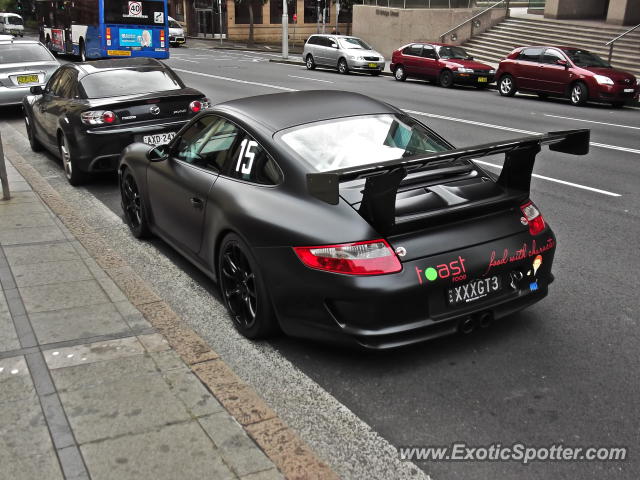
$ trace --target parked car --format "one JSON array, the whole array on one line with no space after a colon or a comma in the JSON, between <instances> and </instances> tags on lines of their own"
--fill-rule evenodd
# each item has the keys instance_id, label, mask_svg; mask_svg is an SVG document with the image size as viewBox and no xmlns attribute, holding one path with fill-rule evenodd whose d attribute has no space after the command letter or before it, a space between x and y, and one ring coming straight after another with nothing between
<instances>
[{"instance_id":1,"label":"parked car","mask_svg":"<svg viewBox=\"0 0 640 480\"><path fill-rule=\"evenodd\" d=\"M29 94L31 86L44 85L59 66L58 62L45 46L35 40L0 39L0 105L19 105L25 96Z\"/></svg>"},{"instance_id":2,"label":"parked car","mask_svg":"<svg viewBox=\"0 0 640 480\"><path fill-rule=\"evenodd\" d=\"M128 144L138 141L151 145L167 144L188 120L204 109L209 108L209 101L202 92L186 86L170 67L152 58L129 58L92 61L88 63L65 64L56 71L44 88L39 86L31 88L31 94L23 100L26 128L31 147L35 152L43 146L62 159L66 177L73 186L83 182L89 172L116 172L120 153Z\"/></svg>"},{"instance_id":3,"label":"parked car","mask_svg":"<svg viewBox=\"0 0 640 480\"><path fill-rule=\"evenodd\" d=\"M504 96L512 96L518 91L528 91L538 93L541 97L552 96L568 97L573 105L582 105L590 100L610 103L615 107L620 107L637 97L640 90L637 78L630 73L615 68L595 54L581 48L548 46L517 47L507 58L500 62L497 74L499 93Z\"/></svg>"},{"instance_id":4,"label":"parked car","mask_svg":"<svg viewBox=\"0 0 640 480\"><path fill-rule=\"evenodd\" d=\"M23 18L19 15L14 13L0 12L0 34L11 34L11 35L23 37L24 33L24 23Z\"/></svg>"},{"instance_id":5,"label":"parked car","mask_svg":"<svg viewBox=\"0 0 640 480\"><path fill-rule=\"evenodd\" d=\"M376 51L364 41L356 37L351 36L318 34L308 37L303 50L303 56L307 69L312 70L318 66L336 68L341 74L347 74L351 71L363 72L378 75L384 70L385 64L384 56Z\"/></svg>"},{"instance_id":6,"label":"parked car","mask_svg":"<svg viewBox=\"0 0 640 480\"><path fill-rule=\"evenodd\" d=\"M262 338L280 327L286 334L378 349L392 348L460 331L465 332L543 300L554 277L551 272L556 240L551 228L529 197L531 174L540 145L549 145L551 150L582 155L589 151L589 129L559 132L457 149L420 122L395 107L359 94L341 91L302 91L242 98L221 104L194 118L169 144L154 148L136 142L123 151L118 171L124 216L133 236L142 237L156 233L217 282L236 329L249 338ZM503 152L508 155L499 178L482 168L470 159Z\"/></svg>"},{"instance_id":7,"label":"parked car","mask_svg":"<svg viewBox=\"0 0 640 480\"><path fill-rule=\"evenodd\" d=\"M396 80L403 81L407 78L418 78L438 82L441 86L448 88L456 84L472 85L482 89L494 81L495 69L491 66L474 60L462 47L437 43L418 42L406 45L393 52L390 68Z\"/></svg>"},{"instance_id":8,"label":"parked car","mask_svg":"<svg viewBox=\"0 0 640 480\"><path fill-rule=\"evenodd\" d=\"M171 46L178 47L186 43L186 39L184 29L182 25L177 21L173 18L169 16L168 18L169 34L169 42Z\"/></svg>"}]
</instances>

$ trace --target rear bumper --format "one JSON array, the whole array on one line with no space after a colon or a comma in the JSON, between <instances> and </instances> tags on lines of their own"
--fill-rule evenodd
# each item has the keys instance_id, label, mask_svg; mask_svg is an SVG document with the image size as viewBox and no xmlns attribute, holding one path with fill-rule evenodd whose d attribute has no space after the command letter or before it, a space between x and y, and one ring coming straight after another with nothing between
<instances>
[{"instance_id":1,"label":"rear bumper","mask_svg":"<svg viewBox=\"0 0 640 480\"><path fill-rule=\"evenodd\" d=\"M16 105L21 104L24 97L30 94L30 86L26 87L8 87L0 86L0 106Z\"/></svg>"},{"instance_id":2,"label":"rear bumper","mask_svg":"<svg viewBox=\"0 0 640 480\"><path fill-rule=\"evenodd\" d=\"M534 239L527 232L461 250L405 262L402 271L393 274L370 276L354 276L329 273L311 269L303 265L290 247L255 249L282 330L289 335L378 350L393 348L423 341L456 332L464 321L478 322L481 316L501 318L539 301L547 295L549 285L553 280L551 270L555 248L555 237L550 229ZM462 285L477 278L487 278L495 275L501 277L503 287L500 291L458 306L448 305L448 288ZM464 265L464 275L450 276L430 281L425 278L425 271L430 267L435 268L450 264L462 258ZM533 260L538 255L542 256L542 263L534 274L532 269Z\"/></svg>"},{"instance_id":3,"label":"rear bumper","mask_svg":"<svg viewBox=\"0 0 640 480\"><path fill-rule=\"evenodd\" d=\"M128 125L112 127L92 128L75 136L76 141L73 152L81 170L89 172L109 172L116 171L120 154L125 147L137 141L142 141L142 135L169 132L178 132L189 120L185 119L180 121L137 126Z\"/></svg>"},{"instance_id":4,"label":"rear bumper","mask_svg":"<svg viewBox=\"0 0 640 480\"><path fill-rule=\"evenodd\" d=\"M184 36L169 36L169 43L172 44L182 44L186 43L186 40Z\"/></svg>"}]
</instances>

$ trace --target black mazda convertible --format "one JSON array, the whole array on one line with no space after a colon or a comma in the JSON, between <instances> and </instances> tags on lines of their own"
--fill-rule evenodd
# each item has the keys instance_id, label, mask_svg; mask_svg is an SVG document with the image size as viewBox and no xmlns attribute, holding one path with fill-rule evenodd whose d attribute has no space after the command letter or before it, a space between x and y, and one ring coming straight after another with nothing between
<instances>
[{"instance_id":1,"label":"black mazda convertible","mask_svg":"<svg viewBox=\"0 0 640 480\"><path fill-rule=\"evenodd\" d=\"M260 338L280 329L287 334L377 349L392 348L460 331L466 332L534 304L546 296L553 277L551 271L556 244L555 235L530 197L530 181L536 155L545 144L553 151L582 155L589 151L589 130L563 131L457 149L420 122L392 106L358 94L335 91L307 91L250 97L223 103L193 118L168 145L153 148L139 142L125 148L118 168L125 220L136 237L158 234L217 282L236 328L248 338ZM498 176L482 169L472 159L493 154L505 154L504 166Z\"/></svg>"}]
</instances>

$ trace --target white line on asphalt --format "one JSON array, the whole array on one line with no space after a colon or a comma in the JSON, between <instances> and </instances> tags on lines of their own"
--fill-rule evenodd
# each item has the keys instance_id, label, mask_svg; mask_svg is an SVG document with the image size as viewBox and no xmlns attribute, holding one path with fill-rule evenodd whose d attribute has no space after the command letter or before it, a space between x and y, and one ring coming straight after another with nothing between
<instances>
[{"instance_id":1,"label":"white line on asphalt","mask_svg":"<svg viewBox=\"0 0 640 480\"><path fill-rule=\"evenodd\" d=\"M610 126L640 130L640 127L618 124L603 122L588 120L584 119L580 119L549 114L543 114L544 116L575 121L587 122L590 123L606 125Z\"/></svg>"},{"instance_id":2,"label":"white line on asphalt","mask_svg":"<svg viewBox=\"0 0 640 480\"><path fill-rule=\"evenodd\" d=\"M319 82L330 83L335 83L332 81L330 81L318 79L307 77L298 76L292 75L288 75L289 77L301 79L310 80Z\"/></svg>"},{"instance_id":3,"label":"white line on asphalt","mask_svg":"<svg viewBox=\"0 0 640 480\"><path fill-rule=\"evenodd\" d=\"M237 79L236 78L226 77L215 75L192 71L182 69L174 68L174 70L180 72L194 75L207 77L216 79L245 84L253 85L270 88L287 91L299 91L296 89L268 84Z\"/></svg>"},{"instance_id":4,"label":"white line on asphalt","mask_svg":"<svg viewBox=\"0 0 640 480\"><path fill-rule=\"evenodd\" d=\"M172 60L176 60L185 62L194 63L200 63L200 62L193 60L186 59L182 58L179 58L173 57Z\"/></svg>"},{"instance_id":5,"label":"white line on asphalt","mask_svg":"<svg viewBox=\"0 0 640 480\"><path fill-rule=\"evenodd\" d=\"M530 131L486 123L434 114L410 110L405 110L407 113L434 118L464 123L502 130L531 135L539 135L541 132ZM635 149L593 142L589 142L591 146L637 154L640 154L640 149Z\"/></svg>"},{"instance_id":6,"label":"white line on asphalt","mask_svg":"<svg viewBox=\"0 0 640 480\"><path fill-rule=\"evenodd\" d=\"M532 174L533 177L543 179L552 182L570 186L577 188L586 190L610 196L616 197L620 197L621 195L613 192L570 182L549 177L537 174ZM498 169L502 169L503 168L499 165L475 159L473 161L480 164Z\"/></svg>"}]
</instances>

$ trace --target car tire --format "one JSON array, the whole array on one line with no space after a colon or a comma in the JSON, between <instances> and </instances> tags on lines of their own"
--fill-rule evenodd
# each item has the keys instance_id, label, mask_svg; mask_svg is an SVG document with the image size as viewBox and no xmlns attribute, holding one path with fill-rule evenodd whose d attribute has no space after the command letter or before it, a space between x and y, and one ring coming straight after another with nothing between
<instances>
[{"instance_id":1,"label":"car tire","mask_svg":"<svg viewBox=\"0 0 640 480\"><path fill-rule=\"evenodd\" d=\"M306 68L309 70L313 70L316 68L316 64L314 59L312 55L310 54L308 54L305 61Z\"/></svg>"},{"instance_id":2,"label":"car tire","mask_svg":"<svg viewBox=\"0 0 640 480\"><path fill-rule=\"evenodd\" d=\"M587 102L588 98L588 90L586 85L582 82L578 82L573 84L571 88L570 95L570 100L573 106L582 106Z\"/></svg>"},{"instance_id":3,"label":"car tire","mask_svg":"<svg viewBox=\"0 0 640 480\"><path fill-rule=\"evenodd\" d=\"M515 84L514 78L510 75L503 75L500 79L498 83L498 90L500 95L510 97L514 96L517 90Z\"/></svg>"},{"instance_id":4,"label":"car tire","mask_svg":"<svg viewBox=\"0 0 640 480\"><path fill-rule=\"evenodd\" d=\"M445 88L450 88L452 87L454 83L454 79L453 74L450 70L444 70L440 73L439 80L439 85Z\"/></svg>"},{"instance_id":5,"label":"car tire","mask_svg":"<svg viewBox=\"0 0 640 480\"><path fill-rule=\"evenodd\" d=\"M242 335L250 339L266 338L277 331L277 324L274 313L265 284L258 266L250 249L238 235L230 233L222 240L218 257L218 276L220 290L225 304L236 328Z\"/></svg>"},{"instance_id":6,"label":"car tire","mask_svg":"<svg viewBox=\"0 0 640 480\"><path fill-rule=\"evenodd\" d=\"M617 109L622 108L625 106L625 102L612 102L611 105L612 107Z\"/></svg>"},{"instance_id":7,"label":"car tire","mask_svg":"<svg viewBox=\"0 0 640 480\"><path fill-rule=\"evenodd\" d=\"M86 49L84 39L80 39L79 46L79 53L80 61L82 62L86 62L87 60L86 53Z\"/></svg>"},{"instance_id":8,"label":"car tire","mask_svg":"<svg viewBox=\"0 0 640 480\"><path fill-rule=\"evenodd\" d=\"M58 146L60 157L62 161L65 175L69 183L73 186L78 186L82 184L86 181L86 177L85 173L79 170L74 154L72 153L65 135L61 133L58 139Z\"/></svg>"},{"instance_id":9,"label":"car tire","mask_svg":"<svg viewBox=\"0 0 640 480\"><path fill-rule=\"evenodd\" d=\"M31 120L27 114L25 114L25 126L30 146L33 152L38 152L43 149L42 145L35 136L35 132Z\"/></svg>"},{"instance_id":10,"label":"car tire","mask_svg":"<svg viewBox=\"0 0 640 480\"><path fill-rule=\"evenodd\" d=\"M339 73L344 74L349 74L349 68L347 63L345 59L343 58L341 58L338 63L338 69Z\"/></svg>"},{"instance_id":11,"label":"car tire","mask_svg":"<svg viewBox=\"0 0 640 480\"><path fill-rule=\"evenodd\" d=\"M406 71L402 65L398 65L395 70L394 72L394 76L395 80L400 81L405 81L407 77Z\"/></svg>"},{"instance_id":12,"label":"car tire","mask_svg":"<svg viewBox=\"0 0 640 480\"><path fill-rule=\"evenodd\" d=\"M120 176L120 182L121 204L124 215L124 219L132 234L136 238L142 239L151 236L145 204L134 177L130 171L125 168Z\"/></svg>"}]
</instances>

